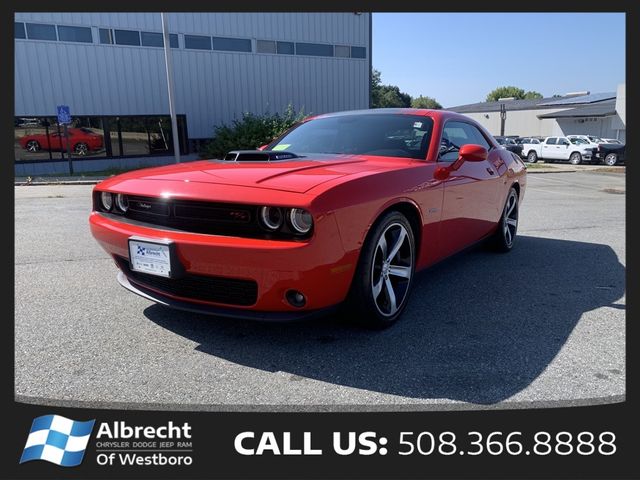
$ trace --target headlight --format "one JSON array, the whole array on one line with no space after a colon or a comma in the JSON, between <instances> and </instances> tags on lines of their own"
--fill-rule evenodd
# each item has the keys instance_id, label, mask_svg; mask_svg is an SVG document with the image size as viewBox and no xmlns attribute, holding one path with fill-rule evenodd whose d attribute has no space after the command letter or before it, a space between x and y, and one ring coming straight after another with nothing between
<instances>
[{"instance_id":1,"label":"headlight","mask_svg":"<svg viewBox=\"0 0 640 480\"><path fill-rule=\"evenodd\" d=\"M118 209L124 213L126 213L128 209L128 199L126 195L122 194L117 194L116 197L116 205Z\"/></svg>"},{"instance_id":2,"label":"headlight","mask_svg":"<svg viewBox=\"0 0 640 480\"><path fill-rule=\"evenodd\" d=\"M262 225L269 230L275 231L282 227L284 218L283 212L280 208L276 207L262 206L259 211L259 214Z\"/></svg>"},{"instance_id":3,"label":"headlight","mask_svg":"<svg viewBox=\"0 0 640 480\"><path fill-rule=\"evenodd\" d=\"M107 211L110 211L113 205L113 195L109 192L102 192L100 197L103 208Z\"/></svg>"},{"instance_id":4,"label":"headlight","mask_svg":"<svg viewBox=\"0 0 640 480\"><path fill-rule=\"evenodd\" d=\"M303 234L307 233L311 230L313 223L313 219L310 213L304 209L292 208L289 214L289 217L291 225L296 232Z\"/></svg>"}]
</instances>

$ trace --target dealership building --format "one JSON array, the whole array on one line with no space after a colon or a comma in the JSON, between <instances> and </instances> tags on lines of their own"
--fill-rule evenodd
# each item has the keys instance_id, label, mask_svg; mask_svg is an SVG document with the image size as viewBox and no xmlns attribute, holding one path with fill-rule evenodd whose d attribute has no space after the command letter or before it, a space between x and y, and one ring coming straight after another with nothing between
<instances>
[{"instance_id":1,"label":"dealership building","mask_svg":"<svg viewBox=\"0 0 640 480\"><path fill-rule=\"evenodd\" d=\"M506 100L471 104L452 107L448 109L468 116L479 122L493 135L524 136L562 136L575 134L592 135L602 138L614 138L626 142L626 90L625 83L617 86L617 92L601 93L580 92L557 97L523 100Z\"/></svg>"},{"instance_id":2,"label":"dealership building","mask_svg":"<svg viewBox=\"0 0 640 480\"><path fill-rule=\"evenodd\" d=\"M76 171L92 171L129 166L171 162L173 153L161 13L15 13L15 175L66 173L69 149ZM181 153L188 159L196 158L197 143L211 137L215 126L230 123L246 112L257 114L282 112L290 105L296 110L317 114L334 111L368 108L371 64L371 14L357 13L171 13L167 15L172 57L175 97ZM58 105L68 105L72 117L68 146L56 116Z\"/></svg>"}]
</instances>

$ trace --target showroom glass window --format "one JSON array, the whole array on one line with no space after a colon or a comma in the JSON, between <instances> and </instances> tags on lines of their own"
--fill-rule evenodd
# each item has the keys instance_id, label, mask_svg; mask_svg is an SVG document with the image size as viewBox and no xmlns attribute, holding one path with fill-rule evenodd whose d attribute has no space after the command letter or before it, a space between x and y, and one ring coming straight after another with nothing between
<instances>
[{"instance_id":1,"label":"showroom glass window","mask_svg":"<svg viewBox=\"0 0 640 480\"><path fill-rule=\"evenodd\" d=\"M366 48L364 47L358 47L355 46L351 47L351 57L354 58L359 58L363 59L366 58Z\"/></svg>"},{"instance_id":2,"label":"showroom glass window","mask_svg":"<svg viewBox=\"0 0 640 480\"><path fill-rule=\"evenodd\" d=\"M140 46L140 35L138 31L124 30L118 30L114 30L115 38L115 43L119 45Z\"/></svg>"},{"instance_id":3,"label":"showroom glass window","mask_svg":"<svg viewBox=\"0 0 640 480\"><path fill-rule=\"evenodd\" d=\"M277 53L280 54L290 55L294 55L295 51L294 43L292 42L288 42L278 41L277 44Z\"/></svg>"},{"instance_id":4,"label":"showroom glass window","mask_svg":"<svg viewBox=\"0 0 640 480\"><path fill-rule=\"evenodd\" d=\"M58 26L58 37L60 41L76 42L85 43L92 43L93 39L92 35L91 28L87 27L63 26Z\"/></svg>"},{"instance_id":5,"label":"showroom glass window","mask_svg":"<svg viewBox=\"0 0 640 480\"><path fill-rule=\"evenodd\" d=\"M24 23L20 22L15 22L14 25L14 38L21 39L25 39L26 35Z\"/></svg>"},{"instance_id":6,"label":"showroom glass window","mask_svg":"<svg viewBox=\"0 0 640 480\"><path fill-rule=\"evenodd\" d=\"M56 30L55 25L45 24L41 24L27 23L26 26L27 33L27 37L32 40L57 40Z\"/></svg>"},{"instance_id":7,"label":"showroom glass window","mask_svg":"<svg viewBox=\"0 0 640 480\"><path fill-rule=\"evenodd\" d=\"M231 51L244 52L250 52L252 51L250 39L231 38L219 37L213 37L213 50Z\"/></svg>"},{"instance_id":8,"label":"showroom glass window","mask_svg":"<svg viewBox=\"0 0 640 480\"><path fill-rule=\"evenodd\" d=\"M322 44L306 43L301 42L296 44L296 55L323 56L334 57L333 45Z\"/></svg>"},{"instance_id":9,"label":"showroom glass window","mask_svg":"<svg viewBox=\"0 0 640 480\"><path fill-rule=\"evenodd\" d=\"M192 35L184 35L185 50L187 49L211 50L211 37L206 36Z\"/></svg>"}]
</instances>

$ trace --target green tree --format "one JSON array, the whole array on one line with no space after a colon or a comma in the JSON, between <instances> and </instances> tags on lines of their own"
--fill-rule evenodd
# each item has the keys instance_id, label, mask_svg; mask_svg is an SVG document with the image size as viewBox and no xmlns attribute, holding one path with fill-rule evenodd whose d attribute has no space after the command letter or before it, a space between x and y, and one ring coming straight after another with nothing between
<instances>
[{"instance_id":1,"label":"green tree","mask_svg":"<svg viewBox=\"0 0 640 480\"><path fill-rule=\"evenodd\" d=\"M399 87L392 85L383 85L381 81L381 72L373 68L371 78L371 108L411 107L411 99L410 95L400 91Z\"/></svg>"},{"instance_id":2,"label":"green tree","mask_svg":"<svg viewBox=\"0 0 640 480\"><path fill-rule=\"evenodd\" d=\"M411 107L415 108L428 109L442 109L442 105L433 98L428 96L423 96L421 95L412 99L411 103Z\"/></svg>"},{"instance_id":3,"label":"green tree","mask_svg":"<svg viewBox=\"0 0 640 480\"><path fill-rule=\"evenodd\" d=\"M524 96L524 99L542 99L543 97L544 96L540 93L536 91L527 91Z\"/></svg>"},{"instance_id":4,"label":"green tree","mask_svg":"<svg viewBox=\"0 0 640 480\"><path fill-rule=\"evenodd\" d=\"M303 120L306 116L302 110L296 112L290 103L283 113L257 115L252 113L244 113L240 120L234 120L231 125L219 125L214 128L213 138L200 149L200 158L223 158L226 153L232 150L252 150L270 142L295 124Z\"/></svg>"},{"instance_id":5,"label":"green tree","mask_svg":"<svg viewBox=\"0 0 640 480\"><path fill-rule=\"evenodd\" d=\"M513 86L503 86L495 89L488 94L486 98L487 102L497 101L501 98L508 98L512 97L516 99L536 99L543 98L542 94L538 92L534 91L526 91L523 89Z\"/></svg>"}]
</instances>

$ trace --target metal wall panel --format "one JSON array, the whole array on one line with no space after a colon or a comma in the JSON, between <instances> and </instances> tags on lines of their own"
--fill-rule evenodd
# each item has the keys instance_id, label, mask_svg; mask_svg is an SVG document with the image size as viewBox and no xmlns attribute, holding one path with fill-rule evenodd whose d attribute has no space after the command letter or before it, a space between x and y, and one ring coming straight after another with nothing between
<instances>
[{"instance_id":1,"label":"metal wall panel","mask_svg":"<svg viewBox=\"0 0 640 480\"><path fill-rule=\"evenodd\" d=\"M281 112L289 103L312 114L369 107L369 14L337 13L170 13L169 18L170 32L182 34L199 34L247 38L261 39L353 45L367 47L367 59L303 56L173 49L177 111L186 114L190 138L211 137L214 125L230 122L244 113ZM69 104L73 115L116 115L159 114L168 112L163 50L159 48L98 44L97 28L101 27L161 31L160 13L16 13L15 20L95 27L93 44L15 39L15 114L19 116L54 115L56 104Z\"/></svg>"}]
</instances>

